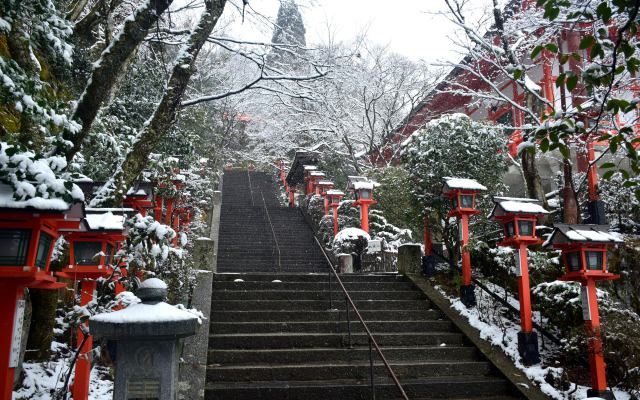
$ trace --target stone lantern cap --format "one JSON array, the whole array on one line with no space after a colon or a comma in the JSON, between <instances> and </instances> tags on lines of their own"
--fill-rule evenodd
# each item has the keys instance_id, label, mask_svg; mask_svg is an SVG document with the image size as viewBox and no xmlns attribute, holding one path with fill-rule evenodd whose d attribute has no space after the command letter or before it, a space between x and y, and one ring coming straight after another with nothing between
<instances>
[{"instance_id":1,"label":"stone lantern cap","mask_svg":"<svg viewBox=\"0 0 640 400\"><path fill-rule=\"evenodd\" d=\"M491 217L498 217L503 216L506 214L526 214L541 215L548 214L548 211L543 208L540 201L535 199L522 198L504 197L495 196L493 199L495 206L491 214Z\"/></svg>"},{"instance_id":2,"label":"stone lantern cap","mask_svg":"<svg viewBox=\"0 0 640 400\"><path fill-rule=\"evenodd\" d=\"M180 338L194 335L199 325L198 317L193 314L166 303L167 286L161 279L151 278L144 281L135 293L142 302L114 312L98 314L89 319L91 333L98 338L121 339L141 339Z\"/></svg>"},{"instance_id":3,"label":"stone lantern cap","mask_svg":"<svg viewBox=\"0 0 640 400\"><path fill-rule=\"evenodd\" d=\"M444 183L442 191L442 195L446 196L451 193L457 191L470 191L474 192L481 191L486 191L487 189L485 186L473 179L464 178L448 177L443 178Z\"/></svg>"},{"instance_id":4,"label":"stone lantern cap","mask_svg":"<svg viewBox=\"0 0 640 400\"><path fill-rule=\"evenodd\" d=\"M567 224L555 224L553 232L542 247L547 247L551 245L560 245L573 243L590 244L601 244L610 245L624 242L618 234L614 232L609 232L609 225Z\"/></svg>"}]
</instances>

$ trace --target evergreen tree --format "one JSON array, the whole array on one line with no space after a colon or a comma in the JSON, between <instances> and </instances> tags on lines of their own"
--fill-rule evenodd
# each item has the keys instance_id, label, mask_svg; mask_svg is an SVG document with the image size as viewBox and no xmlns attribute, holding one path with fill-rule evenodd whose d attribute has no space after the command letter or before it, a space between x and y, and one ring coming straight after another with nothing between
<instances>
[{"instance_id":1,"label":"evergreen tree","mask_svg":"<svg viewBox=\"0 0 640 400\"><path fill-rule=\"evenodd\" d=\"M306 44L305 35L306 31L302 17L294 0L282 0L278 13L276 23L271 42L286 45L274 47L269 56L269 61L278 65L287 66L291 66L295 65L296 57L301 55Z\"/></svg>"}]
</instances>

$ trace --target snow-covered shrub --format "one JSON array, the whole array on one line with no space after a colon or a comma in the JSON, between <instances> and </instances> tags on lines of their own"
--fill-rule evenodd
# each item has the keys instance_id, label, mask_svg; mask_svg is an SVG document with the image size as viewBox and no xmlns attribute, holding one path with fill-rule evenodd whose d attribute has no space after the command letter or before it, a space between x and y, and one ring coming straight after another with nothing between
<instances>
[{"instance_id":1,"label":"snow-covered shrub","mask_svg":"<svg viewBox=\"0 0 640 400\"><path fill-rule=\"evenodd\" d=\"M486 218L492 206L491 196L501 194L504 189L502 177L507 167L505 156L505 139L501 131L494 126L472 120L464 114L450 114L431 121L411 135L402 145L401 158L411 178L407 181L412 183L412 192L420 207L428 212L437 223L431 225L433 235L442 237L451 255L458 251L456 226L446 216L449 210L449 204L440 196L444 177L474 178L489 189L481 194L477 198L477 207L485 212L474 218L473 232L483 234L497 230L497 225Z\"/></svg>"},{"instance_id":2,"label":"snow-covered shrub","mask_svg":"<svg viewBox=\"0 0 640 400\"><path fill-rule=\"evenodd\" d=\"M634 194L634 190L639 186L624 186L625 180L621 173L617 172L608 180L600 180L600 196L605 205L605 209L608 220L614 229L620 232L640 234L640 202ZM631 177L629 181L640 184L640 177Z\"/></svg>"},{"instance_id":3,"label":"snow-covered shrub","mask_svg":"<svg viewBox=\"0 0 640 400\"><path fill-rule=\"evenodd\" d=\"M358 228L346 228L338 232L339 233L333 238L332 248L334 254L350 254L361 255L367 250L368 243L371 238L368 233Z\"/></svg>"}]
</instances>

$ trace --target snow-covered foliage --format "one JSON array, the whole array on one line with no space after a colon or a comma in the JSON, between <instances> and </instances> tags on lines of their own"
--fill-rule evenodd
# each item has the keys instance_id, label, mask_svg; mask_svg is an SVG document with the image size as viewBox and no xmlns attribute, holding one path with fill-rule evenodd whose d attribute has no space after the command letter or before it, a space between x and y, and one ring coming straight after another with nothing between
<instances>
[{"instance_id":1,"label":"snow-covered foliage","mask_svg":"<svg viewBox=\"0 0 640 400\"><path fill-rule=\"evenodd\" d=\"M27 151L18 145L10 145L5 142L0 142L0 181L4 184L0 189L0 201L4 207L16 207L20 208L29 206L34 208L65 210L69 208L70 204L80 202L84 200L83 192L73 183L71 175L63 172L67 165L66 160L62 157L56 156L44 157L31 151Z\"/></svg>"},{"instance_id":2,"label":"snow-covered foliage","mask_svg":"<svg viewBox=\"0 0 640 400\"><path fill-rule=\"evenodd\" d=\"M477 208L485 212L474 218L478 223L474 224L473 230L480 233L487 230L494 230L495 226L487 220L486 216L492 207L491 196L500 194L504 189L502 177L507 167L503 152L506 141L500 130L490 125L473 121L465 114L451 114L431 121L411 135L402 145L401 154L404 166L411 177L409 181L412 185L412 192L421 208L437 222L431 227L436 235L442 236L449 250L453 253L457 228L446 217L451 205L441 197L444 177L472 178L487 187L487 191L476 194Z\"/></svg>"},{"instance_id":3,"label":"snow-covered foliage","mask_svg":"<svg viewBox=\"0 0 640 400\"><path fill-rule=\"evenodd\" d=\"M367 248L368 243L371 239L370 235L366 232L358 228L345 228L337 233L333 240L332 245L333 252L336 254L362 254Z\"/></svg>"}]
</instances>

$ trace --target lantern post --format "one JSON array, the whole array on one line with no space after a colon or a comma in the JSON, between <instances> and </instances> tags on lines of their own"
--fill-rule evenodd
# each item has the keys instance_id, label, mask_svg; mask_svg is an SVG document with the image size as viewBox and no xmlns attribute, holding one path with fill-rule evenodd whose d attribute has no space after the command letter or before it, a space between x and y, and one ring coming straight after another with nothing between
<instances>
[{"instance_id":1,"label":"lantern post","mask_svg":"<svg viewBox=\"0 0 640 400\"><path fill-rule=\"evenodd\" d=\"M518 334L518 351L525 365L532 365L540 362L540 358L537 333L533 331L530 294L530 286L528 266L527 246L544 243L536 235L536 224L539 218L549 213L541 206L540 201L533 199L494 197L495 206L492 212L491 216L503 226L505 238L498 246L511 247L515 249L515 261L518 284L521 330Z\"/></svg>"},{"instance_id":2,"label":"lantern post","mask_svg":"<svg viewBox=\"0 0 640 400\"><path fill-rule=\"evenodd\" d=\"M305 186L305 195L311 194L312 192L311 179L311 174L312 172L317 170L317 167L314 165L304 165L303 167L304 173L303 171L303 175Z\"/></svg>"},{"instance_id":3,"label":"lantern post","mask_svg":"<svg viewBox=\"0 0 640 400\"><path fill-rule=\"evenodd\" d=\"M460 289L460 298L463 304L467 307L471 307L476 306L475 287L472 283L471 257L469 251L465 248L469 241L469 217L481 213L476 208L476 194L482 191L487 191L486 187L472 179L445 177L442 192L442 196L451 200L451 210L446 217L455 217L459 219L459 238L461 247L462 269L462 283Z\"/></svg>"},{"instance_id":4,"label":"lantern post","mask_svg":"<svg viewBox=\"0 0 640 400\"><path fill-rule=\"evenodd\" d=\"M327 196L329 199L331 208L333 209L333 217L334 237L338 232L338 210L341 199L346 195L341 191L332 189L327 191Z\"/></svg>"},{"instance_id":5,"label":"lantern post","mask_svg":"<svg viewBox=\"0 0 640 400\"><path fill-rule=\"evenodd\" d=\"M80 298L80 306L83 307L95 299L95 295L97 288L97 279L113 277L114 273L113 262L118 245L126 239L124 224L125 212L133 213L133 209L113 208L87 208L80 231L65 232L65 239L69 242L70 254L70 264L55 274L59 277L79 282ZM75 366L75 374L72 386L72 392L74 400L84 400L88 399L91 367L91 360L90 353L93 347L93 338L89 334L85 340L86 322L84 326L77 329L77 346L81 346Z\"/></svg>"},{"instance_id":6,"label":"lantern post","mask_svg":"<svg viewBox=\"0 0 640 400\"><path fill-rule=\"evenodd\" d=\"M332 181L324 180L320 180L317 185L317 189L319 190L319 194L324 197L324 216L328 215L329 203L329 201L327 193L329 190L333 189L335 185Z\"/></svg>"},{"instance_id":7,"label":"lantern post","mask_svg":"<svg viewBox=\"0 0 640 400\"><path fill-rule=\"evenodd\" d=\"M369 224L368 211L370 206L376 203L373 197L373 190L376 183L365 177L357 176L349 176L348 190L354 193L356 200L354 206L360 206L361 222L361 229L368 233L369 231Z\"/></svg>"},{"instance_id":8,"label":"lantern post","mask_svg":"<svg viewBox=\"0 0 640 400\"><path fill-rule=\"evenodd\" d=\"M318 187L318 183L326 177L326 173L319 171L314 171L310 172L310 192L307 194L311 194L320 195L320 188Z\"/></svg>"},{"instance_id":9,"label":"lantern post","mask_svg":"<svg viewBox=\"0 0 640 400\"><path fill-rule=\"evenodd\" d=\"M591 388L587 392L587 397L598 397L608 400L615 400L614 394L608 388L606 380L606 366L604 357L597 301L596 282L603 280L614 280L620 277L607 271L607 247L624 242L618 236L610 233L608 225L580 225L556 224L554 230L544 246L561 250L565 273L559 280L581 282L581 292L582 312L588 337L588 348L591 382Z\"/></svg>"},{"instance_id":10,"label":"lantern post","mask_svg":"<svg viewBox=\"0 0 640 400\"><path fill-rule=\"evenodd\" d=\"M0 399L11 399L15 370L19 363L22 337L22 328L25 307L24 288L49 289L58 289L64 287L64 283L58 283L49 269L51 255L56 241L60 235L60 229L79 229L84 207L82 203L68 204L60 199L47 199L39 198L20 201L14 200L12 187L0 183L0 215L0 300Z\"/></svg>"}]
</instances>

